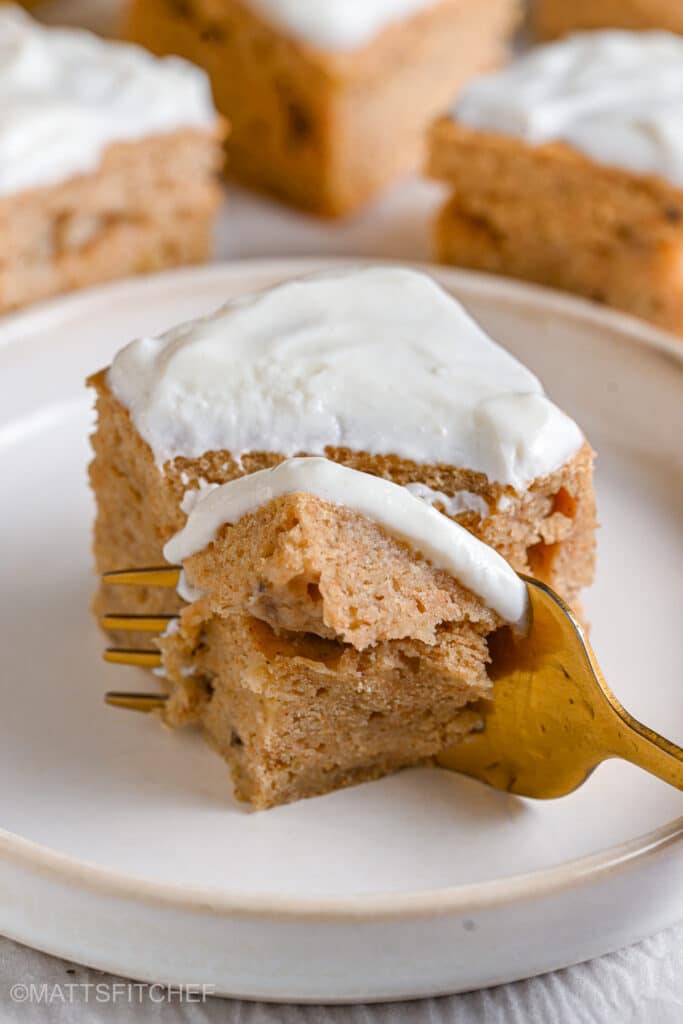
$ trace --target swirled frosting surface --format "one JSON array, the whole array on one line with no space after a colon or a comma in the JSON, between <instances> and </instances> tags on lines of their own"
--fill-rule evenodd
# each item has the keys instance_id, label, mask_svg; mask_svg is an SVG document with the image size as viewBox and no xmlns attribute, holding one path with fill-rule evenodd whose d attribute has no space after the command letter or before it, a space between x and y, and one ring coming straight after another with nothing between
<instances>
[{"instance_id":1,"label":"swirled frosting surface","mask_svg":"<svg viewBox=\"0 0 683 1024\"><path fill-rule=\"evenodd\" d=\"M114 142L132 141L185 128L211 128L217 121L206 73L179 58L158 59L139 47L103 40L86 31L43 27L14 5L0 5L0 196L42 186L54 185L71 177L96 170L105 149Z\"/></svg>"},{"instance_id":2,"label":"swirled frosting surface","mask_svg":"<svg viewBox=\"0 0 683 1024\"><path fill-rule=\"evenodd\" d=\"M634 172L658 174L680 188L683 182L683 37L671 33L606 30L574 34L560 41L535 48L503 70L474 80L466 87L453 108L453 116L462 123L475 128L520 137L532 145L561 140L597 162Z\"/></svg>"},{"instance_id":3,"label":"swirled frosting surface","mask_svg":"<svg viewBox=\"0 0 683 1024\"><path fill-rule=\"evenodd\" d=\"M329 446L411 459L420 464L445 463L484 473L490 480L522 489L531 481L559 468L580 448L584 437L576 424L546 397L538 378L484 333L459 302L426 274L404 268L377 266L329 272L291 280L264 291L232 300L213 315L179 326L158 337L145 337L131 343L116 356L107 376L114 395L128 408L137 431L149 443L160 466L177 455L195 459L208 451L227 450L236 458L250 451L278 452L285 456L324 454Z\"/></svg>"}]
</instances>

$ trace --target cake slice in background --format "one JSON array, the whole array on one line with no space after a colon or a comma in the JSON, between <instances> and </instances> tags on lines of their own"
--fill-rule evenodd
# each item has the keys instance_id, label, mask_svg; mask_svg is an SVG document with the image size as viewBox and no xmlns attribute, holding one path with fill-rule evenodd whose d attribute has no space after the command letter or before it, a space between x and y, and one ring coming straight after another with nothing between
<instances>
[{"instance_id":1,"label":"cake slice in background","mask_svg":"<svg viewBox=\"0 0 683 1024\"><path fill-rule=\"evenodd\" d=\"M224 125L214 109L205 73L178 59L158 60L140 48L105 41L81 30L44 28L13 4L0 6L0 236L4 242L0 262L0 312L76 288L131 274L202 261L210 254L212 222L223 195L217 179L221 163Z\"/></svg>"},{"instance_id":2,"label":"cake slice in background","mask_svg":"<svg viewBox=\"0 0 683 1024\"><path fill-rule=\"evenodd\" d=\"M532 19L535 33L542 38L555 38L575 31L608 28L619 28L633 30L659 29L683 33L683 6L679 0L570 0L532 0Z\"/></svg>"},{"instance_id":3,"label":"cake slice in background","mask_svg":"<svg viewBox=\"0 0 683 1024\"><path fill-rule=\"evenodd\" d=\"M351 212L374 198L395 178L416 169L423 159L425 134L431 120L446 108L456 92L472 74L500 62L519 12L518 0L317 0L297 0L284 4L274 0L195 0L191 3L170 3L165 0L130 0L126 36L158 53L177 53L205 68L210 74L218 107L233 126L228 143L228 170L242 181L319 214L339 215Z\"/></svg>"},{"instance_id":4,"label":"cake slice in background","mask_svg":"<svg viewBox=\"0 0 683 1024\"><path fill-rule=\"evenodd\" d=\"M441 262L520 278L568 291L623 310L677 333L683 333L683 133L679 130L683 103L683 39L670 33L586 32L534 49L502 71L473 80L456 103L451 116L440 119L432 130L429 172L453 190L436 224L436 256Z\"/></svg>"},{"instance_id":5,"label":"cake slice in background","mask_svg":"<svg viewBox=\"0 0 683 1024\"><path fill-rule=\"evenodd\" d=\"M232 766L239 794L260 807L376 776L434 754L480 721L475 702L488 693L486 636L504 623L519 624L526 591L513 570L533 573L576 604L581 588L592 582L596 509L592 490L592 451L576 424L549 401L535 376L492 341L461 307L428 276L405 269L374 267L297 279L233 301L214 315L129 345L92 382L99 397L91 476L97 502L95 557L98 572L163 564L165 559L184 565L180 624L162 640L169 724L200 722ZM100 612L172 612L169 590L100 587L95 608Z\"/></svg>"}]
</instances>

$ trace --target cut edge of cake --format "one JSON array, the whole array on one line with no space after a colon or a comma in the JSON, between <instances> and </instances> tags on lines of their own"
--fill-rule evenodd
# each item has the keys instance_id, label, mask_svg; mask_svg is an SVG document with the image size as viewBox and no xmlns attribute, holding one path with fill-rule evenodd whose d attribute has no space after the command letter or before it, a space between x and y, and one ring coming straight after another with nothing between
<instances>
[{"instance_id":1,"label":"cut edge of cake","mask_svg":"<svg viewBox=\"0 0 683 1024\"><path fill-rule=\"evenodd\" d=\"M490 697L487 636L502 624L500 616L450 574L434 566L368 516L302 491L276 497L231 523L219 526L211 543L183 560L185 583L201 595L181 613L177 626L160 642L170 695L163 717L169 725L199 724L230 765L238 797L263 807L321 793L428 760L481 723L479 701ZM242 482L233 481L218 490L229 492ZM342 475L362 478L367 475L346 469Z\"/></svg>"}]
</instances>

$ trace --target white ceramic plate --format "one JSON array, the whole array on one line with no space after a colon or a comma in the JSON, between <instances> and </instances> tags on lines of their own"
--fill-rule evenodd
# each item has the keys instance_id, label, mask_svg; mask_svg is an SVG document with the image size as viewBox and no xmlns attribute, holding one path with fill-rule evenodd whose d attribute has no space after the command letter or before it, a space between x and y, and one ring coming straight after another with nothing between
<instances>
[{"instance_id":1,"label":"white ceramic plate","mask_svg":"<svg viewBox=\"0 0 683 1024\"><path fill-rule=\"evenodd\" d=\"M559 801L535 804L435 769L423 769L261 814L235 803L224 765L195 734L169 734L150 718L105 708L101 697L106 688L150 688L147 676L101 663L102 639L89 616L91 502L85 479L91 410L82 382L130 338L212 309L229 296L320 265L309 262L231 264L117 284L39 308L0 324L0 541L2 548L0 698L0 932L44 950L133 978L214 985L220 993L280 1000L345 1001L418 996L466 989L539 973L604 953L683 918L683 796L625 763L608 762L575 795ZM581 422L599 453L597 481L601 523L598 581L587 601L596 649L613 688L633 713L677 742L683 742L681 609L683 601L683 345L633 321L545 291L435 268L433 274L462 299L488 329L540 375L552 396Z\"/></svg>"}]
</instances>

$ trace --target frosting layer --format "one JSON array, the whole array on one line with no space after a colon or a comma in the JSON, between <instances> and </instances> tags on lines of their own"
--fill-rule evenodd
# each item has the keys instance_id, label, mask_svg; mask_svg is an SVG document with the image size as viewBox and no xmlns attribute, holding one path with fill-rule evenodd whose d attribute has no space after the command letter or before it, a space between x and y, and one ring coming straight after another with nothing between
<instances>
[{"instance_id":1,"label":"frosting layer","mask_svg":"<svg viewBox=\"0 0 683 1024\"><path fill-rule=\"evenodd\" d=\"M460 122L476 128L517 136L534 145L558 140L569 144L595 161L639 173L654 173L683 188L683 37L665 32L633 32L610 30L578 33L558 42L537 47L505 69L472 81L464 90L452 112Z\"/></svg>"},{"instance_id":2,"label":"frosting layer","mask_svg":"<svg viewBox=\"0 0 683 1024\"><path fill-rule=\"evenodd\" d=\"M406 489L417 498L433 506L437 503L441 504L448 515L454 516L467 512L474 512L482 518L488 517L490 510L488 503L480 496L466 490L459 491L449 496L420 482L414 482L405 485Z\"/></svg>"},{"instance_id":3,"label":"frosting layer","mask_svg":"<svg viewBox=\"0 0 683 1024\"><path fill-rule=\"evenodd\" d=\"M445 570L508 622L522 626L526 620L528 598L525 584L499 554L462 527L402 487L372 475L354 470L323 458L292 458L273 468L256 472L224 484L200 496L190 513L185 527L166 544L163 555L170 563L179 563L209 545L222 525L232 524L276 498L293 493L306 493L328 502L346 507L370 519L423 555L436 568Z\"/></svg>"},{"instance_id":4,"label":"frosting layer","mask_svg":"<svg viewBox=\"0 0 683 1024\"><path fill-rule=\"evenodd\" d=\"M376 454L394 454L423 464L446 463L484 473L490 479L522 490L529 482L560 467L584 442L580 429L545 396L538 378L488 337L457 302L425 274L396 267L372 267L314 275L231 301L214 315L170 330L160 337L136 340L117 355L108 374L112 392L129 410L136 429L151 446L159 465L176 456L196 458L211 450L229 450L236 458L248 451L271 451L285 455L324 454L328 445Z\"/></svg>"},{"instance_id":5,"label":"frosting layer","mask_svg":"<svg viewBox=\"0 0 683 1024\"><path fill-rule=\"evenodd\" d=\"M248 0L249 5L269 21L289 34L312 46L334 50L347 50L362 46L391 24L435 4L438 0Z\"/></svg>"},{"instance_id":6,"label":"frosting layer","mask_svg":"<svg viewBox=\"0 0 683 1024\"><path fill-rule=\"evenodd\" d=\"M86 31L42 27L16 6L0 4L0 195L58 183L70 177L96 169L105 149L114 142L130 141L187 127L210 128L217 122L208 79L204 72L179 58L157 59L141 48L102 40Z\"/></svg>"}]
</instances>

